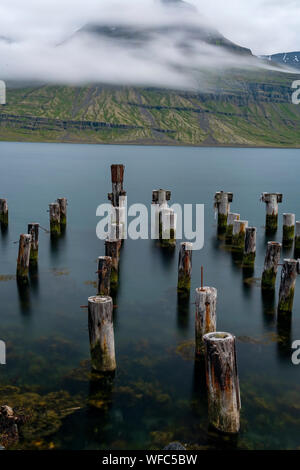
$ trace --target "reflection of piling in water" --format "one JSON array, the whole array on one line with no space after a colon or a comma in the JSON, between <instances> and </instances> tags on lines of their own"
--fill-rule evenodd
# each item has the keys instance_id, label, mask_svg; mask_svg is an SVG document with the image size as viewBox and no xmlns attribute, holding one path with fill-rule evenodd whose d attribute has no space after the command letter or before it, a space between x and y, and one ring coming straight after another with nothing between
<instances>
[{"instance_id":1,"label":"reflection of piling in water","mask_svg":"<svg viewBox=\"0 0 300 470\"><path fill-rule=\"evenodd\" d=\"M237 369L236 352L235 337L228 333L216 332L206 334L203 338L205 347L206 376L208 397L208 407L209 421L212 426L221 432L234 434L239 432L240 424L240 407L241 409L239 382Z\"/></svg>"},{"instance_id":2,"label":"reflection of piling in water","mask_svg":"<svg viewBox=\"0 0 300 470\"><path fill-rule=\"evenodd\" d=\"M182 242L180 247L178 269L178 278L177 291L179 296L185 296L189 295L191 282L192 264L192 250L193 244L189 242Z\"/></svg>"},{"instance_id":3,"label":"reflection of piling in water","mask_svg":"<svg viewBox=\"0 0 300 470\"><path fill-rule=\"evenodd\" d=\"M225 241L226 239L226 243L230 244L232 241L233 228L233 224L235 220L240 220L240 214L236 213L229 212L228 215L227 221L226 236Z\"/></svg>"},{"instance_id":4,"label":"reflection of piling in water","mask_svg":"<svg viewBox=\"0 0 300 470\"><path fill-rule=\"evenodd\" d=\"M30 266L33 266L37 264L38 260L39 237L39 223L31 223L29 224L28 225L28 232L31 236L30 260Z\"/></svg>"},{"instance_id":5,"label":"reflection of piling in water","mask_svg":"<svg viewBox=\"0 0 300 470\"><path fill-rule=\"evenodd\" d=\"M107 296L93 296L88 298L88 321L90 344L91 358L92 368L97 371L101 372L112 371L116 369L114 336L113 319L113 305L112 298Z\"/></svg>"},{"instance_id":6,"label":"reflection of piling in water","mask_svg":"<svg viewBox=\"0 0 300 470\"><path fill-rule=\"evenodd\" d=\"M222 232L226 231L228 215L230 210L230 205L233 200L233 193L229 192L220 191L215 194L214 201L214 206L217 211L218 215L218 230Z\"/></svg>"},{"instance_id":7,"label":"reflection of piling in water","mask_svg":"<svg viewBox=\"0 0 300 470\"><path fill-rule=\"evenodd\" d=\"M98 258L98 290L97 295L109 296L110 294L111 273L112 265L112 258L108 256L101 256L99 257Z\"/></svg>"},{"instance_id":8,"label":"reflection of piling in water","mask_svg":"<svg viewBox=\"0 0 300 470\"><path fill-rule=\"evenodd\" d=\"M295 288L297 275L300 272L299 261L292 259L285 259L282 267L281 276L281 280L279 293L278 310L278 314L282 315L285 314L289 314L292 312L293 306Z\"/></svg>"},{"instance_id":9,"label":"reflection of piling in water","mask_svg":"<svg viewBox=\"0 0 300 470\"><path fill-rule=\"evenodd\" d=\"M17 279L19 282L23 282L27 283L28 281L29 264L30 260L31 239L31 235L27 234L21 234L20 237L19 244L19 248L17 264Z\"/></svg>"},{"instance_id":10,"label":"reflection of piling in water","mask_svg":"<svg viewBox=\"0 0 300 470\"><path fill-rule=\"evenodd\" d=\"M58 205L59 203L60 211L60 223L63 227L64 226L67 224L67 199L65 198L58 198L57 201Z\"/></svg>"},{"instance_id":11,"label":"reflection of piling in water","mask_svg":"<svg viewBox=\"0 0 300 470\"><path fill-rule=\"evenodd\" d=\"M243 266L246 267L253 267L255 262L256 252L256 235L257 231L255 227L247 227L246 230L245 238L245 242L243 258Z\"/></svg>"},{"instance_id":12,"label":"reflection of piling in water","mask_svg":"<svg viewBox=\"0 0 300 470\"><path fill-rule=\"evenodd\" d=\"M216 313L217 293L217 289L210 287L203 287L201 288L197 288L195 292L195 304L196 308L195 321L195 333L196 355L204 354L204 347L203 336L208 333L216 331Z\"/></svg>"},{"instance_id":13,"label":"reflection of piling in water","mask_svg":"<svg viewBox=\"0 0 300 470\"><path fill-rule=\"evenodd\" d=\"M282 239L283 245L287 246L291 246L293 242L295 234L295 214L289 213L284 213L283 216L283 235Z\"/></svg>"},{"instance_id":14,"label":"reflection of piling in water","mask_svg":"<svg viewBox=\"0 0 300 470\"><path fill-rule=\"evenodd\" d=\"M60 207L58 203L50 203L49 206L50 225L50 229L51 235L58 235L61 233L60 216Z\"/></svg>"},{"instance_id":15,"label":"reflection of piling in water","mask_svg":"<svg viewBox=\"0 0 300 470\"><path fill-rule=\"evenodd\" d=\"M284 358L287 358L290 362L291 358L292 332L292 315L278 315L277 320L277 326L278 342L277 340L278 350L279 354Z\"/></svg>"},{"instance_id":16,"label":"reflection of piling in water","mask_svg":"<svg viewBox=\"0 0 300 470\"><path fill-rule=\"evenodd\" d=\"M261 196L261 201L265 202L266 204L266 231L272 232L277 230L278 222L278 203L282 203L283 195L280 193L268 193L264 192Z\"/></svg>"},{"instance_id":17,"label":"reflection of piling in water","mask_svg":"<svg viewBox=\"0 0 300 470\"><path fill-rule=\"evenodd\" d=\"M262 289L271 290L275 289L276 278L278 269L278 264L280 260L281 250L282 245L278 242L270 241L267 245L267 249L264 264L264 268L262 277L262 281L261 285Z\"/></svg>"},{"instance_id":18,"label":"reflection of piling in water","mask_svg":"<svg viewBox=\"0 0 300 470\"><path fill-rule=\"evenodd\" d=\"M233 224L232 244L233 250L241 254L243 254L245 246L246 229L248 226L248 221L242 220L235 220Z\"/></svg>"},{"instance_id":19,"label":"reflection of piling in water","mask_svg":"<svg viewBox=\"0 0 300 470\"><path fill-rule=\"evenodd\" d=\"M105 256L109 257L112 259L111 270L111 287L114 288L117 286L118 282L119 264L120 254L121 244L121 240L116 239L112 239L108 238L110 239L105 240Z\"/></svg>"},{"instance_id":20,"label":"reflection of piling in water","mask_svg":"<svg viewBox=\"0 0 300 470\"><path fill-rule=\"evenodd\" d=\"M8 204L6 199L0 199L0 223L7 227L8 224Z\"/></svg>"}]
</instances>

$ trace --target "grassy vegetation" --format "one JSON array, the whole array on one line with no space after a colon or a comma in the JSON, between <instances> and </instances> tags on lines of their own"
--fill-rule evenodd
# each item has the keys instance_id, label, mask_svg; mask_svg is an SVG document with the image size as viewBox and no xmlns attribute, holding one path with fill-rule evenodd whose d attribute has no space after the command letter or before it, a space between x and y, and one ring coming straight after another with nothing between
<instances>
[{"instance_id":1,"label":"grassy vegetation","mask_svg":"<svg viewBox=\"0 0 300 470\"><path fill-rule=\"evenodd\" d=\"M291 83L296 78L292 75L266 72L235 72L235 74L208 77L215 92L197 93L170 90L92 85L81 87L53 86L44 86L28 88L8 88L7 105L0 109L0 140L28 141L106 143L174 144L197 145L224 145L277 146L296 147L300 146L300 107L291 103ZM126 126L122 128L113 127L119 125ZM98 123L103 123L100 129Z\"/></svg>"}]
</instances>

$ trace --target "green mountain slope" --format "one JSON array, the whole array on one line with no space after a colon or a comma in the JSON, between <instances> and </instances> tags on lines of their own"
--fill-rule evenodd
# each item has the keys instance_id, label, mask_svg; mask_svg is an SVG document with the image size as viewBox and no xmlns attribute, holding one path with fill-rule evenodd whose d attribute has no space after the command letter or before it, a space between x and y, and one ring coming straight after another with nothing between
<instances>
[{"instance_id":1,"label":"green mountain slope","mask_svg":"<svg viewBox=\"0 0 300 470\"><path fill-rule=\"evenodd\" d=\"M198 93L170 90L92 85L83 87L49 86L18 88L8 88L7 105L0 108L0 140L63 142L153 144L186 145L214 145L273 146L300 147L300 107L291 103L291 84L298 76L271 72L234 73L224 74L220 77L210 76L213 91L209 93Z\"/></svg>"}]
</instances>

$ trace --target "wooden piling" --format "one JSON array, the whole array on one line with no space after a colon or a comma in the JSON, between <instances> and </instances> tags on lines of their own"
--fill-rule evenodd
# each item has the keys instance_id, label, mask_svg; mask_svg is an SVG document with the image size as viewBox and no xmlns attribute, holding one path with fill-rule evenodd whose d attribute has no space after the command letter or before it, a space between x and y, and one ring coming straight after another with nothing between
<instances>
[{"instance_id":1,"label":"wooden piling","mask_svg":"<svg viewBox=\"0 0 300 470\"><path fill-rule=\"evenodd\" d=\"M261 287L266 290L274 290L275 288L276 279L278 268L278 264L280 260L281 250L282 244L278 242L272 241L268 242L266 254L264 264L264 269L263 271Z\"/></svg>"},{"instance_id":2,"label":"wooden piling","mask_svg":"<svg viewBox=\"0 0 300 470\"><path fill-rule=\"evenodd\" d=\"M161 246L173 248L176 246L176 215L173 209L167 208L162 208L159 213L159 235Z\"/></svg>"},{"instance_id":3,"label":"wooden piling","mask_svg":"<svg viewBox=\"0 0 300 470\"><path fill-rule=\"evenodd\" d=\"M116 370L115 348L114 339L113 316L113 305L112 298L108 296L93 296L88 298L88 323L90 343L91 361L92 368L96 371L101 372L110 372Z\"/></svg>"},{"instance_id":4,"label":"wooden piling","mask_svg":"<svg viewBox=\"0 0 300 470\"><path fill-rule=\"evenodd\" d=\"M195 349L196 355L204 354L204 347L203 336L208 333L216 331L216 313L217 293L217 289L212 287L204 287L202 288L197 288L195 292L195 303L196 307L195 322Z\"/></svg>"},{"instance_id":5,"label":"wooden piling","mask_svg":"<svg viewBox=\"0 0 300 470\"><path fill-rule=\"evenodd\" d=\"M287 314L291 313L293 308L294 294L296 282L297 275L299 271L299 261L292 259L284 259L281 274L281 280L279 293L278 310L278 314Z\"/></svg>"},{"instance_id":6,"label":"wooden piling","mask_svg":"<svg viewBox=\"0 0 300 470\"><path fill-rule=\"evenodd\" d=\"M7 200L5 199L0 199L0 223L7 227L8 224L8 207Z\"/></svg>"},{"instance_id":7,"label":"wooden piling","mask_svg":"<svg viewBox=\"0 0 300 470\"><path fill-rule=\"evenodd\" d=\"M50 223L50 231L52 235L58 235L61 233L60 218L60 205L57 203L51 203L50 205L49 203Z\"/></svg>"},{"instance_id":8,"label":"wooden piling","mask_svg":"<svg viewBox=\"0 0 300 470\"><path fill-rule=\"evenodd\" d=\"M228 215L227 222L226 233L225 237L226 243L231 243L232 241L233 228L233 224L235 220L240 220L240 214L236 213L229 212Z\"/></svg>"},{"instance_id":9,"label":"wooden piling","mask_svg":"<svg viewBox=\"0 0 300 470\"><path fill-rule=\"evenodd\" d=\"M248 226L248 221L242 220L234 220L233 224L232 245L233 249L238 252L243 253L244 252L245 244L246 229Z\"/></svg>"},{"instance_id":10,"label":"wooden piling","mask_svg":"<svg viewBox=\"0 0 300 470\"><path fill-rule=\"evenodd\" d=\"M31 235L31 239L30 258L30 265L36 265L38 261L39 238L39 223L31 223L29 224L28 225L28 234Z\"/></svg>"},{"instance_id":11,"label":"wooden piling","mask_svg":"<svg viewBox=\"0 0 300 470\"><path fill-rule=\"evenodd\" d=\"M278 222L278 203L282 203L283 197L284 196L280 193L268 193L264 192L261 196L261 200L266 203L266 230L271 232L277 230Z\"/></svg>"},{"instance_id":12,"label":"wooden piling","mask_svg":"<svg viewBox=\"0 0 300 470\"><path fill-rule=\"evenodd\" d=\"M112 167L111 168L112 193L108 193L108 199L113 203L111 204L115 207L119 207L120 203L120 197L122 196L126 196L126 192L123 190L123 186L124 172L125 166L122 164L114 164L110 166Z\"/></svg>"},{"instance_id":13,"label":"wooden piling","mask_svg":"<svg viewBox=\"0 0 300 470\"><path fill-rule=\"evenodd\" d=\"M185 295L189 295L191 282L192 264L192 250L193 244L189 242L182 242L181 245L179 254L178 273L178 283L177 288L178 294L183 296Z\"/></svg>"},{"instance_id":14,"label":"wooden piling","mask_svg":"<svg viewBox=\"0 0 300 470\"><path fill-rule=\"evenodd\" d=\"M296 252L300 252L300 221L297 221L296 223L296 227L295 244L295 250Z\"/></svg>"},{"instance_id":15,"label":"wooden piling","mask_svg":"<svg viewBox=\"0 0 300 470\"><path fill-rule=\"evenodd\" d=\"M157 204L161 206L166 206L167 208L167 202L170 201L171 197L171 191L162 189L158 189L160 190L153 190L152 193L152 204Z\"/></svg>"},{"instance_id":16,"label":"wooden piling","mask_svg":"<svg viewBox=\"0 0 300 470\"><path fill-rule=\"evenodd\" d=\"M115 288L116 287L118 283L119 261L120 256L121 240L109 238L105 240L105 256L111 257L112 261L111 270L111 287Z\"/></svg>"},{"instance_id":17,"label":"wooden piling","mask_svg":"<svg viewBox=\"0 0 300 470\"><path fill-rule=\"evenodd\" d=\"M206 371L206 377L208 397L208 411L210 424L216 429L223 433L235 434L239 432L240 426L240 411L241 405L239 383L237 368L236 352L235 337L229 333L217 332L213 332L204 335Z\"/></svg>"},{"instance_id":18,"label":"wooden piling","mask_svg":"<svg viewBox=\"0 0 300 470\"><path fill-rule=\"evenodd\" d=\"M246 267L253 267L255 262L256 252L256 235L257 231L255 227L247 227L246 230L245 241L245 245L243 259L243 266Z\"/></svg>"},{"instance_id":19,"label":"wooden piling","mask_svg":"<svg viewBox=\"0 0 300 470\"><path fill-rule=\"evenodd\" d=\"M57 201L58 205L59 203L60 211L60 223L63 227L64 226L67 224L67 198L58 198Z\"/></svg>"},{"instance_id":20,"label":"wooden piling","mask_svg":"<svg viewBox=\"0 0 300 470\"><path fill-rule=\"evenodd\" d=\"M30 259L31 239L31 235L29 234L21 234L20 237L19 244L19 248L17 264L17 280L20 281L27 281L28 277L29 265Z\"/></svg>"},{"instance_id":21,"label":"wooden piling","mask_svg":"<svg viewBox=\"0 0 300 470\"><path fill-rule=\"evenodd\" d=\"M282 241L284 245L292 245L294 239L295 233L295 214L289 213L284 213L283 216L283 236Z\"/></svg>"},{"instance_id":22,"label":"wooden piling","mask_svg":"<svg viewBox=\"0 0 300 470\"><path fill-rule=\"evenodd\" d=\"M111 295L110 294L111 273L112 265L112 258L108 256L101 256L99 257L98 258L98 295L107 296Z\"/></svg>"},{"instance_id":23,"label":"wooden piling","mask_svg":"<svg viewBox=\"0 0 300 470\"><path fill-rule=\"evenodd\" d=\"M214 202L214 206L218 213L218 230L221 231L225 231L227 226L227 222L228 216L230 209L230 205L233 200L233 193L223 192L225 191L220 191L215 194Z\"/></svg>"}]
</instances>

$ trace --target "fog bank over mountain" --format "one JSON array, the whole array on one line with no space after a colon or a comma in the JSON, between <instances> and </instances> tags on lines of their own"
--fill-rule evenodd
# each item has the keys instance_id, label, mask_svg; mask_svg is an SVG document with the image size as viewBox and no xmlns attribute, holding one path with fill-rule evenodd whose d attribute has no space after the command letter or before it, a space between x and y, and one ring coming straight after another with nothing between
<instances>
[{"instance_id":1,"label":"fog bank over mountain","mask_svg":"<svg viewBox=\"0 0 300 470\"><path fill-rule=\"evenodd\" d=\"M88 0L79 3L68 0L46 0L42 2L31 0L25 3L18 0L3 0L0 7L0 55L2 59L0 74L1 79L27 80L36 80L53 83L78 84L92 82L120 85L130 85L193 89L205 91L210 89L210 73L221 74L223 71L240 68L245 70L259 68L276 69L276 64L270 65L254 57L246 44L240 45L228 39L216 29L209 7L199 0L190 3L179 0L100 0ZM225 27L227 22L225 13Z\"/></svg>"}]
</instances>

